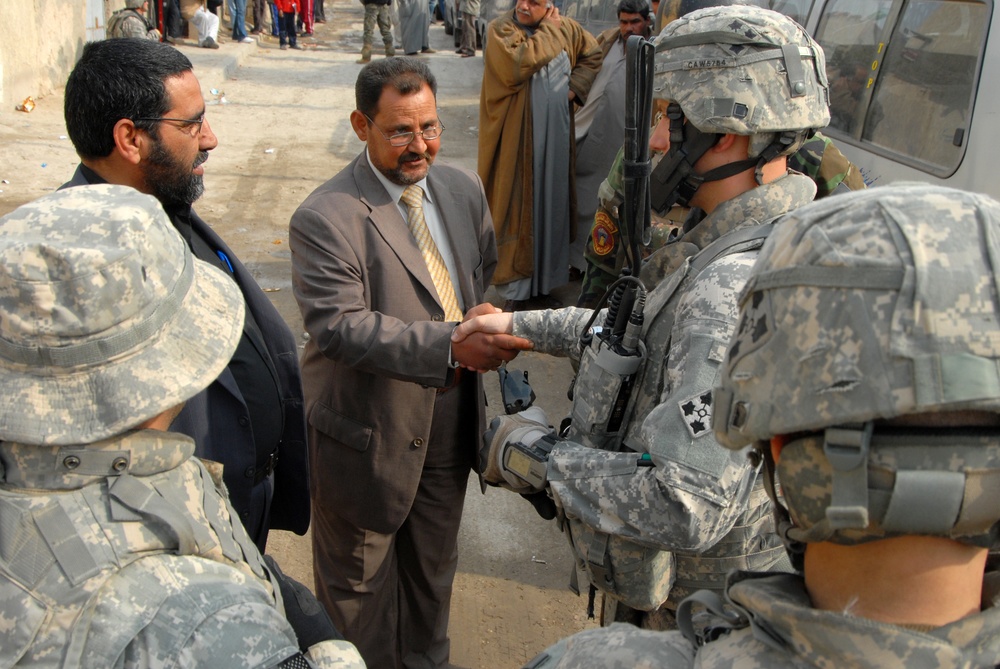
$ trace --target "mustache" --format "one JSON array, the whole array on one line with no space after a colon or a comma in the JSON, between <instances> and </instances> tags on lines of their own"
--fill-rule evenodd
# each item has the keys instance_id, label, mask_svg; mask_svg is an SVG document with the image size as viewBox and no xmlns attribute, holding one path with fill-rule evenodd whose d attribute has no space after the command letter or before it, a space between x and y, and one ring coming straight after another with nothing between
<instances>
[{"instance_id":1,"label":"mustache","mask_svg":"<svg viewBox=\"0 0 1000 669\"><path fill-rule=\"evenodd\" d=\"M198 153L193 164L192 165L192 169L197 167L202 164L207 160L208 156L208 151L202 151Z\"/></svg>"},{"instance_id":2,"label":"mustache","mask_svg":"<svg viewBox=\"0 0 1000 669\"><path fill-rule=\"evenodd\" d=\"M407 152L403 154L398 159L400 163L405 162L421 159L421 158L429 162L431 158L428 152L423 153Z\"/></svg>"}]
</instances>

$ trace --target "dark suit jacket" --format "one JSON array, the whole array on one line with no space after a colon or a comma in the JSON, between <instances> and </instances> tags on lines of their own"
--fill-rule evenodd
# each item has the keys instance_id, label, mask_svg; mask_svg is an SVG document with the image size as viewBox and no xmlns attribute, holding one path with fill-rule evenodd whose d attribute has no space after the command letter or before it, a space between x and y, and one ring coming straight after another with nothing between
<instances>
[{"instance_id":1,"label":"dark suit jacket","mask_svg":"<svg viewBox=\"0 0 1000 669\"><path fill-rule=\"evenodd\" d=\"M242 292L249 310L257 321L276 370L285 415L283 435L274 476L274 492L270 510L270 527L305 534L310 522L309 479L302 388L295 337L250 273L226 244L193 210L191 220L194 231L205 239L211 247L226 254L233 268L233 275ZM233 506L245 524L250 517L257 518L267 510L251 506L254 470L257 460L246 403L228 367L208 388L189 400L170 429L194 437L197 456L224 464L223 476ZM86 175L79 167L65 187L90 184Z\"/></svg>"},{"instance_id":2,"label":"dark suit jacket","mask_svg":"<svg viewBox=\"0 0 1000 669\"><path fill-rule=\"evenodd\" d=\"M311 443L310 451L315 509L331 508L354 525L383 534L395 532L406 518L417 490L430 431L437 388L449 385L455 372L449 366L450 336L455 324L446 322L423 257L397 207L376 177L363 151L353 162L311 194L292 216L290 228L294 290L310 337L302 362ZM496 263L496 249L491 217L480 180L474 173L435 163L428 172L428 189L441 214L456 262L462 300L466 309L481 303ZM475 414L476 420L463 420L463 444L467 440L471 465L485 425L485 409L481 378L467 379L467 412Z\"/></svg>"}]
</instances>

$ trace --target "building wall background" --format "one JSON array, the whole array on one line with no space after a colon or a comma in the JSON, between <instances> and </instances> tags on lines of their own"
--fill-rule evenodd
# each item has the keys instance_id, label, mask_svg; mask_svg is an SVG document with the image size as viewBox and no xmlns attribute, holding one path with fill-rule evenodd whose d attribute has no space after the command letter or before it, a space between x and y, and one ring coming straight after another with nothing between
<instances>
[{"instance_id":1,"label":"building wall background","mask_svg":"<svg viewBox=\"0 0 1000 669\"><path fill-rule=\"evenodd\" d=\"M93 7L93 0L1 0L0 5L0 113L10 112L28 96L40 98L63 86L85 43L88 31L88 4ZM105 6L104 17L97 11L90 23L97 23L102 37L106 7L112 3L123 6L123 0L97 0L97 7Z\"/></svg>"}]
</instances>

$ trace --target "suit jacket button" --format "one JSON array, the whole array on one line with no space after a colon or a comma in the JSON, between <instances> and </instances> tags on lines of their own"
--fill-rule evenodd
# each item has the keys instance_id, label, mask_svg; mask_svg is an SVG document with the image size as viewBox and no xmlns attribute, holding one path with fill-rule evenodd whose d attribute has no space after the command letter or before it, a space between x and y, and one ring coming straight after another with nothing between
<instances>
[{"instance_id":1,"label":"suit jacket button","mask_svg":"<svg viewBox=\"0 0 1000 669\"><path fill-rule=\"evenodd\" d=\"M248 478L253 478L255 474L255 470L254 467L248 467L245 471L245 477Z\"/></svg>"},{"instance_id":2,"label":"suit jacket button","mask_svg":"<svg viewBox=\"0 0 1000 669\"><path fill-rule=\"evenodd\" d=\"M432 321L440 322L443 321L443 314L434 314L432 317Z\"/></svg>"},{"instance_id":3,"label":"suit jacket button","mask_svg":"<svg viewBox=\"0 0 1000 669\"><path fill-rule=\"evenodd\" d=\"M415 438L412 442L412 445L417 448L422 447L424 443L424 439L417 437L419 438Z\"/></svg>"}]
</instances>

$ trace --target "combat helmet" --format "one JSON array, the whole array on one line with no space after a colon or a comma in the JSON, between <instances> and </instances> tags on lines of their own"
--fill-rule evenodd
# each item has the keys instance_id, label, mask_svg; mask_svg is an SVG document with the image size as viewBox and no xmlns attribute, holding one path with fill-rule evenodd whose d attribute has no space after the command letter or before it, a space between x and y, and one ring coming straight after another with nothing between
<instances>
[{"instance_id":1,"label":"combat helmet","mask_svg":"<svg viewBox=\"0 0 1000 669\"><path fill-rule=\"evenodd\" d=\"M147 0L125 0L125 8L130 9L140 9Z\"/></svg>"},{"instance_id":2,"label":"combat helmet","mask_svg":"<svg viewBox=\"0 0 1000 669\"><path fill-rule=\"evenodd\" d=\"M685 207L703 182L724 179L755 166L758 183L762 183L761 168L776 157L793 154L814 132L829 123L829 100L825 58L821 47L797 23L779 13L742 3L696 10L666 25L655 40L653 98L669 101L670 150L654 173L660 191L672 194L666 203L657 203L658 210L676 202ZM693 166L723 135L728 133L750 136L748 159L721 166L699 175Z\"/></svg>"},{"instance_id":3,"label":"combat helmet","mask_svg":"<svg viewBox=\"0 0 1000 669\"><path fill-rule=\"evenodd\" d=\"M752 443L765 462L772 489L775 470L788 511L775 500L779 529L789 549L801 552L803 542L828 541L851 544L904 535L944 536L976 546L994 545L1000 509L1000 204L986 196L925 184L899 184L819 200L786 216L765 244L739 300L741 316L714 393L713 426L720 443L736 450ZM767 441L777 437L784 444L776 468Z\"/></svg>"}]
</instances>

